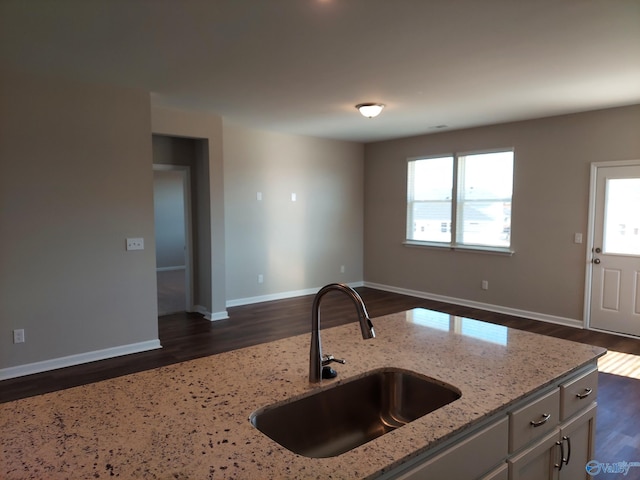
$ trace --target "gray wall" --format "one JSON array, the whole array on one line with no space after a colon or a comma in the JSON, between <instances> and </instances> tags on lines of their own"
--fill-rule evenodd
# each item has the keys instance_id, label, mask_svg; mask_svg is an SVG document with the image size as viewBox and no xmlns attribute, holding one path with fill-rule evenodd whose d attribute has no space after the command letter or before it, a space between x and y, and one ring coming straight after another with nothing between
<instances>
[{"instance_id":1,"label":"gray wall","mask_svg":"<svg viewBox=\"0 0 640 480\"><path fill-rule=\"evenodd\" d=\"M252 130L224 122L225 207L227 258L227 299L232 303L256 300L270 295L316 289L329 282L358 282L362 280L363 190L363 148L362 144ZM258 274L264 275L264 284L257 283ZM291 202L291 193L296 193L297 201ZM257 201L257 192L262 192L262 201ZM339 272L343 264L346 272Z\"/></svg>"},{"instance_id":2,"label":"gray wall","mask_svg":"<svg viewBox=\"0 0 640 480\"><path fill-rule=\"evenodd\" d=\"M606 110L367 144L365 151L365 203L364 278L366 282L553 316L565 319L582 321L585 278L590 162L640 159L640 106ZM516 252L513 257L403 246L406 211L406 158L411 157L498 148L515 147L515 161L512 224L512 245ZM576 231L584 234L585 244L574 244L573 240ZM483 291L480 284L483 279L489 280L489 290Z\"/></svg>"},{"instance_id":3,"label":"gray wall","mask_svg":"<svg viewBox=\"0 0 640 480\"><path fill-rule=\"evenodd\" d=\"M0 369L89 352L158 340L153 215L153 194L149 94L143 91L1 72L0 90ZM125 252L126 237L144 237L146 249L142 251ZM26 343L13 345L12 329L25 328Z\"/></svg>"}]
</instances>

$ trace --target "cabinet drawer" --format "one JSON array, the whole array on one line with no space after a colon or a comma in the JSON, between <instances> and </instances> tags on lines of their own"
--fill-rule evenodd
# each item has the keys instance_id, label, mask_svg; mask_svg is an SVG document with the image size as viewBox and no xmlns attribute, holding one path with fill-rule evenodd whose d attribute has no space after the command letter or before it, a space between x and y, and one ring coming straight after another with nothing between
<instances>
[{"instance_id":1,"label":"cabinet drawer","mask_svg":"<svg viewBox=\"0 0 640 480\"><path fill-rule=\"evenodd\" d=\"M597 401L598 381L598 372L596 368L575 379L560 385L560 399L561 403L560 412L562 420L566 420L579 411L588 407L593 402Z\"/></svg>"},{"instance_id":2,"label":"cabinet drawer","mask_svg":"<svg viewBox=\"0 0 640 480\"><path fill-rule=\"evenodd\" d=\"M509 438L509 451L514 452L533 441L554 429L559 424L560 396L559 389L557 387L547 394L510 413Z\"/></svg>"}]
</instances>

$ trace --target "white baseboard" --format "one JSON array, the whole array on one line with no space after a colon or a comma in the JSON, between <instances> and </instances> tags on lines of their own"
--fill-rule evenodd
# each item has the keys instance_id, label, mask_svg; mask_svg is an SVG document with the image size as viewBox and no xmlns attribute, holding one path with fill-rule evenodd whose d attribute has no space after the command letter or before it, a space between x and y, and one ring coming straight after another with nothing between
<instances>
[{"instance_id":1,"label":"white baseboard","mask_svg":"<svg viewBox=\"0 0 640 480\"><path fill-rule=\"evenodd\" d=\"M148 341L125 345L89 352L62 357L53 359L0 369L0 380L4 380L42 372L86 363L141 352L162 348L159 340Z\"/></svg>"},{"instance_id":2,"label":"white baseboard","mask_svg":"<svg viewBox=\"0 0 640 480\"><path fill-rule=\"evenodd\" d=\"M229 318L228 313L226 310L219 312L212 313L207 310L206 307L199 305L195 305L192 311L203 315L205 319L212 321L224 320Z\"/></svg>"},{"instance_id":3,"label":"white baseboard","mask_svg":"<svg viewBox=\"0 0 640 480\"><path fill-rule=\"evenodd\" d=\"M372 288L421 298L464 306L514 316L572 327L579 328L584 328L584 322L580 320L556 316L490 304L452 297L401 288L370 282L364 282L364 286Z\"/></svg>"},{"instance_id":4,"label":"white baseboard","mask_svg":"<svg viewBox=\"0 0 640 480\"><path fill-rule=\"evenodd\" d=\"M212 312L205 315L206 320L215 321L227 319L229 318L227 310L220 312Z\"/></svg>"},{"instance_id":5,"label":"white baseboard","mask_svg":"<svg viewBox=\"0 0 640 480\"><path fill-rule=\"evenodd\" d=\"M253 297L249 297L231 300L226 301L226 307L232 307L252 304L285 299L308 295L316 294L322 287L322 286L314 288L283 292ZM347 285L353 288L364 286L364 282L360 281L361 282L355 282L347 283Z\"/></svg>"}]
</instances>

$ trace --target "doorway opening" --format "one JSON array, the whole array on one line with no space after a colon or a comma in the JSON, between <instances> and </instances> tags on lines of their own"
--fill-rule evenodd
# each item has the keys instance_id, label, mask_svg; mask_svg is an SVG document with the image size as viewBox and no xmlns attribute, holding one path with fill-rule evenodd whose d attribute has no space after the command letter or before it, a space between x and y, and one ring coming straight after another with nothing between
<instances>
[{"instance_id":1,"label":"doorway opening","mask_svg":"<svg viewBox=\"0 0 640 480\"><path fill-rule=\"evenodd\" d=\"M211 218L209 164L209 145L207 139L192 138L153 134L154 205L165 202L164 208L168 218L164 219L156 212L156 261L158 284L158 316L181 312L197 312L205 315L211 311ZM163 177L159 194L156 177Z\"/></svg>"},{"instance_id":2,"label":"doorway opening","mask_svg":"<svg viewBox=\"0 0 640 480\"><path fill-rule=\"evenodd\" d=\"M154 165L154 202L157 286L158 298L158 316L193 310L192 283L192 256L190 168L186 166L166 165Z\"/></svg>"}]
</instances>

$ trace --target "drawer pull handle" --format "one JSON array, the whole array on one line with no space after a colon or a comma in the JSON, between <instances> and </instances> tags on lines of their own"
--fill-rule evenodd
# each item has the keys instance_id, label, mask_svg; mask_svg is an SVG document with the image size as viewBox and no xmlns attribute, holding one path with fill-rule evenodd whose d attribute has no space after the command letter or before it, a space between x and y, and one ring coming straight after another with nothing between
<instances>
[{"instance_id":1,"label":"drawer pull handle","mask_svg":"<svg viewBox=\"0 0 640 480\"><path fill-rule=\"evenodd\" d=\"M551 415L549 414L543 414L542 417L542 419L538 421L531 421L530 423L534 428L537 427L538 427L544 424L550 419Z\"/></svg>"},{"instance_id":2,"label":"drawer pull handle","mask_svg":"<svg viewBox=\"0 0 640 480\"><path fill-rule=\"evenodd\" d=\"M585 390L584 388L584 393L582 393L576 394L576 397L580 399L583 399L587 397L592 393L592 389L590 388L586 388Z\"/></svg>"}]
</instances>

